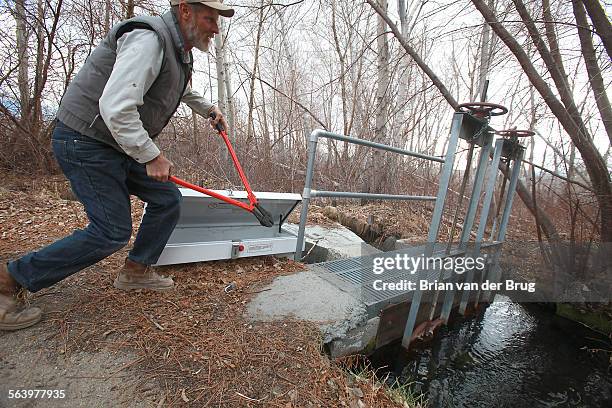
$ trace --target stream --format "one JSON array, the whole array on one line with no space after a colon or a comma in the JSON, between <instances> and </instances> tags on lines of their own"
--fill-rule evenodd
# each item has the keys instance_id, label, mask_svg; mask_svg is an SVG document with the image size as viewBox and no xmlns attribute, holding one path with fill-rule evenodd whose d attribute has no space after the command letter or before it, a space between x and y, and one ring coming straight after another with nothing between
<instances>
[{"instance_id":1,"label":"stream","mask_svg":"<svg viewBox=\"0 0 612 408\"><path fill-rule=\"evenodd\" d=\"M612 370L609 366L610 355L604 352L594 353L586 349L612 349L609 340L554 315L538 306L516 303L499 294L495 302L475 316L465 319L459 317L452 320L450 325L439 330L432 341L406 353L397 347L385 350L371 357L371 362L380 375L389 375L388 382L393 382L397 379L425 394L431 407L612 407Z\"/></svg>"}]
</instances>

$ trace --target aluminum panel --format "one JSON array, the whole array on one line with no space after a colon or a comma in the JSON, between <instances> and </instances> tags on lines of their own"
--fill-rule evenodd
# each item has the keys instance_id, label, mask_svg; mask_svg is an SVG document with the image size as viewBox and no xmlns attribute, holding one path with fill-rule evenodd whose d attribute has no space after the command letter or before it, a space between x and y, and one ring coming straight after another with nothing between
<instances>
[{"instance_id":1,"label":"aluminum panel","mask_svg":"<svg viewBox=\"0 0 612 408\"><path fill-rule=\"evenodd\" d=\"M181 188L180 191L183 197L181 205L181 213L177 227L188 227L199 226L203 227L224 226L248 226L253 225L258 226L263 230L268 229L262 226L254 215L243 209L195 191ZM260 192L255 194L262 207L269 211L278 227L301 201L301 196L297 194L285 193L264 193ZM233 191L213 190L216 192L247 203L246 192L242 191Z\"/></svg>"}]
</instances>

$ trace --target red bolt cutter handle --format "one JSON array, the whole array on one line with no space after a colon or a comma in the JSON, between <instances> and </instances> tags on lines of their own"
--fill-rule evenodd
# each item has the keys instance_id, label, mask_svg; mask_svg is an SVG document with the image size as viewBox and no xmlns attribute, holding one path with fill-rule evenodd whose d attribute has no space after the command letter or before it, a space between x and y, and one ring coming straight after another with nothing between
<instances>
[{"instance_id":1,"label":"red bolt cutter handle","mask_svg":"<svg viewBox=\"0 0 612 408\"><path fill-rule=\"evenodd\" d=\"M208 189L204 188L198 186L181 179L174 176L170 176L169 180L179 185L202 193L218 199L233 205L237 206L246 210L247 211L252 212L254 208L253 204L248 205L243 202L234 199L223 195Z\"/></svg>"},{"instance_id":2,"label":"red bolt cutter handle","mask_svg":"<svg viewBox=\"0 0 612 408\"><path fill-rule=\"evenodd\" d=\"M218 123L216 128L224 140L225 144L227 147L236 168L243 184L247 192L248 199L252 206L257 205L257 199L253 193L251 188L241 166L233 148L225 131L220 123ZM211 116L215 115L213 113Z\"/></svg>"},{"instance_id":3,"label":"red bolt cutter handle","mask_svg":"<svg viewBox=\"0 0 612 408\"><path fill-rule=\"evenodd\" d=\"M272 227L274 223L273 219L270 213L258 204L257 198L255 197L227 135L221 123L217 123L216 128L219 133L223 138L226 145L231 156L235 166L247 192L247 196L249 201L248 205L242 202L215 192L208 189L197 186L174 176L170 176L169 180L179 185L202 193L239 207L254 214L262 225L268 227ZM213 120L216 116L213 111L210 115Z\"/></svg>"}]
</instances>

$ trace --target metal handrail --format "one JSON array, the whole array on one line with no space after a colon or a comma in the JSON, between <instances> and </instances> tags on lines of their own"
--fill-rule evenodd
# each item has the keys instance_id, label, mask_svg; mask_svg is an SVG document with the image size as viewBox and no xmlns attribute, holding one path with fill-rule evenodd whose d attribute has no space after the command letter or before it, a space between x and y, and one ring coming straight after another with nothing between
<instances>
[{"instance_id":1,"label":"metal handrail","mask_svg":"<svg viewBox=\"0 0 612 408\"><path fill-rule=\"evenodd\" d=\"M311 134L309 138L309 152L305 184L303 194L302 207L300 217L300 222L294 258L297 261L301 261L302 249L304 242L305 229L310 198L323 197L352 198L379 199L384 200L436 201L438 197L430 196L423 196L401 195L381 194L346 192L322 191L312 190L311 187L313 177L317 143L319 137L337 140L413 157L441 163L445 163L446 160L439 157L423 154L383 144L329 132L321 129L316 129Z\"/></svg>"},{"instance_id":2,"label":"metal handrail","mask_svg":"<svg viewBox=\"0 0 612 408\"><path fill-rule=\"evenodd\" d=\"M436 156L427 155L420 153L398 148L384 144L374 142L352 137L333 133L321 130L316 130L312 133L317 133L317 137L323 137L336 140L348 142L354 144L365 146L396 153L432 161L444 163L444 159Z\"/></svg>"},{"instance_id":3,"label":"metal handrail","mask_svg":"<svg viewBox=\"0 0 612 408\"><path fill-rule=\"evenodd\" d=\"M381 194L368 193L348 192L327 191L311 190L310 194L310 198L336 197L337 198L354 198L358 199L363 198L368 199L391 200L421 201L436 201L436 196L425 196L403 195Z\"/></svg>"}]
</instances>

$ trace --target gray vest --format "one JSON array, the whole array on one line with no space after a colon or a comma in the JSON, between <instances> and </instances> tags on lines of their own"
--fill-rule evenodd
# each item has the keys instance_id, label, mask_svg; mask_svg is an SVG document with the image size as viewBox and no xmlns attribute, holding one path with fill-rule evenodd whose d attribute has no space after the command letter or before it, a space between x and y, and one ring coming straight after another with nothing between
<instances>
[{"instance_id":1,"label":"gray vest","mask_svg":"<svg viewBox=\"0 0 612 408\"><path fill-rule=\"evenodd\" d=\"M99 101L113 68L116 57L117 39L126 32L142 28L154 30L163 46L164 55L160 73L144 97L144 104L137 108L144 128L153 139L161 132L177 109L184 91L191 76L193 55L184 52L182 38L174 14L169 11L160 17L140 16L119 23L112 28L104 40L94 49L79 72L66 89L57 113L57 118L71 128L87 136L110 145L123 152L100 116Z\"/></svg>"}]
</instances>

